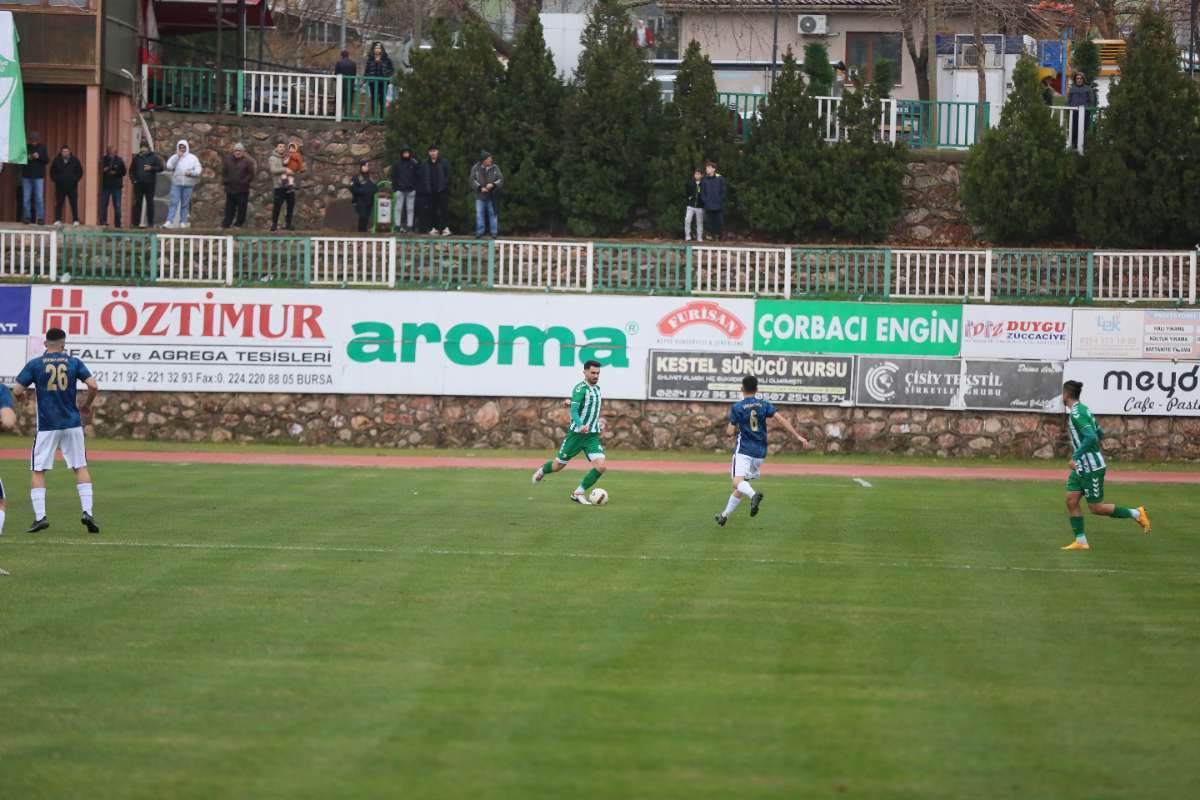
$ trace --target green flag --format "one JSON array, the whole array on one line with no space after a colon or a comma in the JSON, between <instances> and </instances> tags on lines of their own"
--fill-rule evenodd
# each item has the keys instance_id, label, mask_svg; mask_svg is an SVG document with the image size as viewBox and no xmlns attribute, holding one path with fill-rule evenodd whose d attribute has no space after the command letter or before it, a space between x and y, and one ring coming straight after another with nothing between
<instances>
[{"instance_id":1,"label":"green flag","mask_svg":"<svg viewBox=\"0 0 1200 800\"><path fill-rule=\"evenodd\" d=\"M0 162L25 164L27 160L24 111L24 95L18 51L18 36L11 11L0 11Z\"/></svg>"}]
</instances>

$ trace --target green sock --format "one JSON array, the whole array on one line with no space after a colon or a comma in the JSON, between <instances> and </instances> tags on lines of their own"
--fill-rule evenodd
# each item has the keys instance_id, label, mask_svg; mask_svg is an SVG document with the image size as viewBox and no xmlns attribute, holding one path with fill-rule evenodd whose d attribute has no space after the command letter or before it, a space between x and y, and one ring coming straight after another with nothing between
<instances>
[{"instance_id":1,"label":"green sock","mask_svg":"<svg viewBox=\"0 0 1200 800\"><path fill-rule=\"evenodd\" d=\"M1112 514L1110 515L1114 518L1134 518L1133 509L1125 507L1115 506Z\"/></svg>"},{"instance_id":2,"label":"green sock","mask_svg":"<svg viewBox=\"0 0 1200 800\"><path fill-rule=\"evenodd\" d=\"M547 461L541 468L543 473L547 475L552 473L553 463L552 461Z\"/></svg>"},{"instance_id":3,"label":"green sock","mask_svg":"<svg viewBox=\"0 0 1200 800\"><path fill-rule=\"evenodd\" d=\"M584 477L580 485L585 491L589 489L599 480L601 473L593 468Z\"/></svg>"},{"instance_id":4,"label":"green sock","mask_svg":"<svg viewBox=\"0 0 1200 800\"><path fill-rule=\"evenodd\" d=\"M1084 528L1084 521L1082 517L1070 517L1069 520L1072 531L1076 539L1085 539Z\"/></svg>"}]
</instances>

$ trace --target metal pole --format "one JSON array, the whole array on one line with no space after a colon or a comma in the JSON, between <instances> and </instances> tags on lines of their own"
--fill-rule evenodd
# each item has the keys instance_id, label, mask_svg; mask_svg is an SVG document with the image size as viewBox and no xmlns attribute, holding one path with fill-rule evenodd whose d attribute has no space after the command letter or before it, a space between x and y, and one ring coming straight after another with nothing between
<instances>
[{"instance_id":1,"label":"metal pole","mask_svg":"<svg viewBox=\"0 0 1200 800\"><path fill-rule=\"evenodd\" d=\"M223 0L216 0L215 4L216 10L216 62L214 79L218 111L224 112L224 85L222 65L223 13Z\"/></svg>"},{"instance_id":2,"label":"metal pole","mask_svg":"<svg viewBox=\"0 0 1200 800\"><path fill-rule=\"evenodd\" d=\"M259 0L258 13L258 56L257 60L259 69L263 69L263 61L265 34L265 16L267 12L267 5L266 0Z\"/></svg>"},{"instance_id":3,"label":"metal pole","mask_svg":"<svg viewBox=\"0 0 1200 800\"><path fill-rule=\"evenodd\" d=\"M779 23L779 16L780 4L779 0L774 0L773 5L773 38L771 64L771 86L773 89L777 68L777 54Z\"/></svg>"},{"instance_id":4,"label":"metal pole","mask_svg":"<svg viewBox=\"0 0 1200 800\"><path fill-rule=\"evenodd\" d=\"M346 26L347 22L346 15L346 4L345 0L338 0L340 16L339 43L339 50L346 50Z\"/></svg>"},{"instance_id":5,"label":"metal pole","mask_svg":"<svg viewBox=\"0 0 1200 800\"><path fill-rule=\"evenodd\" d=\"M1191 0L1189 22L1190 20L1189 37L1189 61L1188 66L1189 76L1195 77L1195 61L1197 49L1198 25L1198 14L1200 14L1200 0Z\"/></svg>"}]
</instances>

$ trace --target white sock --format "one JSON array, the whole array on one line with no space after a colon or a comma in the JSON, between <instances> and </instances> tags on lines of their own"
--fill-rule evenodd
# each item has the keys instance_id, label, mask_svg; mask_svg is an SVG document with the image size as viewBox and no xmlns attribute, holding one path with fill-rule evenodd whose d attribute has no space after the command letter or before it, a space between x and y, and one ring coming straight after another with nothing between
<instances>
[{"instance_id":1,"label":"white sock","mask_svg":"<svg viewBox=\"0 0 1200 800\"><path fill-rule=\"evenodd\" d=\"M46 514L46 504L45 500L46 492L46 488L32 488L30 491L30 497L35 516L35 521L45 518Z\"/></svg>"},{"instance_id":2,"label":"white sock","mask_svg":"<svg viewBox=\"0 0 1200 800\"><path fill-rule=\"evenodd\" d=\"M729 517L741 502L741 496L735 492L731 494L728 501L722 516Z\"/></svg>"},{"instance_id":3,"label":"white sock","mask_svg":"<svg viewBox=\"0 0 1200 800\"><path fill-rule=\"evenodd\" d=\"M1140 519L1141 515L1140 511L1136 508L1132 508L1130 509L1132 517L1135 521Z\"/></svg>"},{"instance_id":4,"label":"white sock","mask_svg":"<svg viewBox=\"0 0 1200 800\"><path fill-rule=\"evenodd\" d=\"M2 534L5 520L6 514L5 510L0 509L0 534Z\"/></svg>"},{"instance_id":5,"label":"white sock","mask_svg":"<svg viewBox=\"0 0 1200 800\"><path fill-rule=\"evenodd\" d=\"M747 480L743 480L738 484L737 489L744 496L751 498L756 494L756 492Z\"/></svg>"},{"instance_id":6,"label":"white sock","mask_svg":"<svg viewBox=\"0 0 1200 800\"><path fill-rule=\"evenodd\" d=\"M77 490L80 500L82 511L87 514L92 514L93 506L93 485L90 483L77 484Z\"/></svg>"},{"instance_id":7,"label":"white sock","mask_svg":"<svg viewBox=\"0 0 1200 800\"><path fill-rule=\"evenodd\" d=\"M586 491L584 487L583 487L581 483L574 491L573 493L576 494L584 494Z\"/></svg>"}]
</instances>

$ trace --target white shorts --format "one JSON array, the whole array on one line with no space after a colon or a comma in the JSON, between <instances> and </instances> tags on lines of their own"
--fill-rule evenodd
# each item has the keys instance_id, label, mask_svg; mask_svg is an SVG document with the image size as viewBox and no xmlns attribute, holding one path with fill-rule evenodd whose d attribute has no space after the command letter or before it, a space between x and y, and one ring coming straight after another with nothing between
<instances>
[{"instance_id":1,"label":"white shorts","mask_svg":"<svg viewBox=\"0 0 1200 800\"><path fill-rule=\"evenodd\" d=\"M731 477L742 477L748 479L756 479L760 477L760 471L765 459L752 457L741 453L735 453L732 460L731 473Z\"/></svg>"},{"instance_id":2,"label":"white shorts","mask_svg":"<svg viewBox=\"0 0 1200 800\"><path fill-rule=\"evenodd\" d=\"M56 451L61 449L66 465L72 469L78 469L86 466L86 452L83 427L76 427L67 429L43 431L37 432L31 456L31 471L44 471L53 469Z\"/></svg>"}]
</instances>

